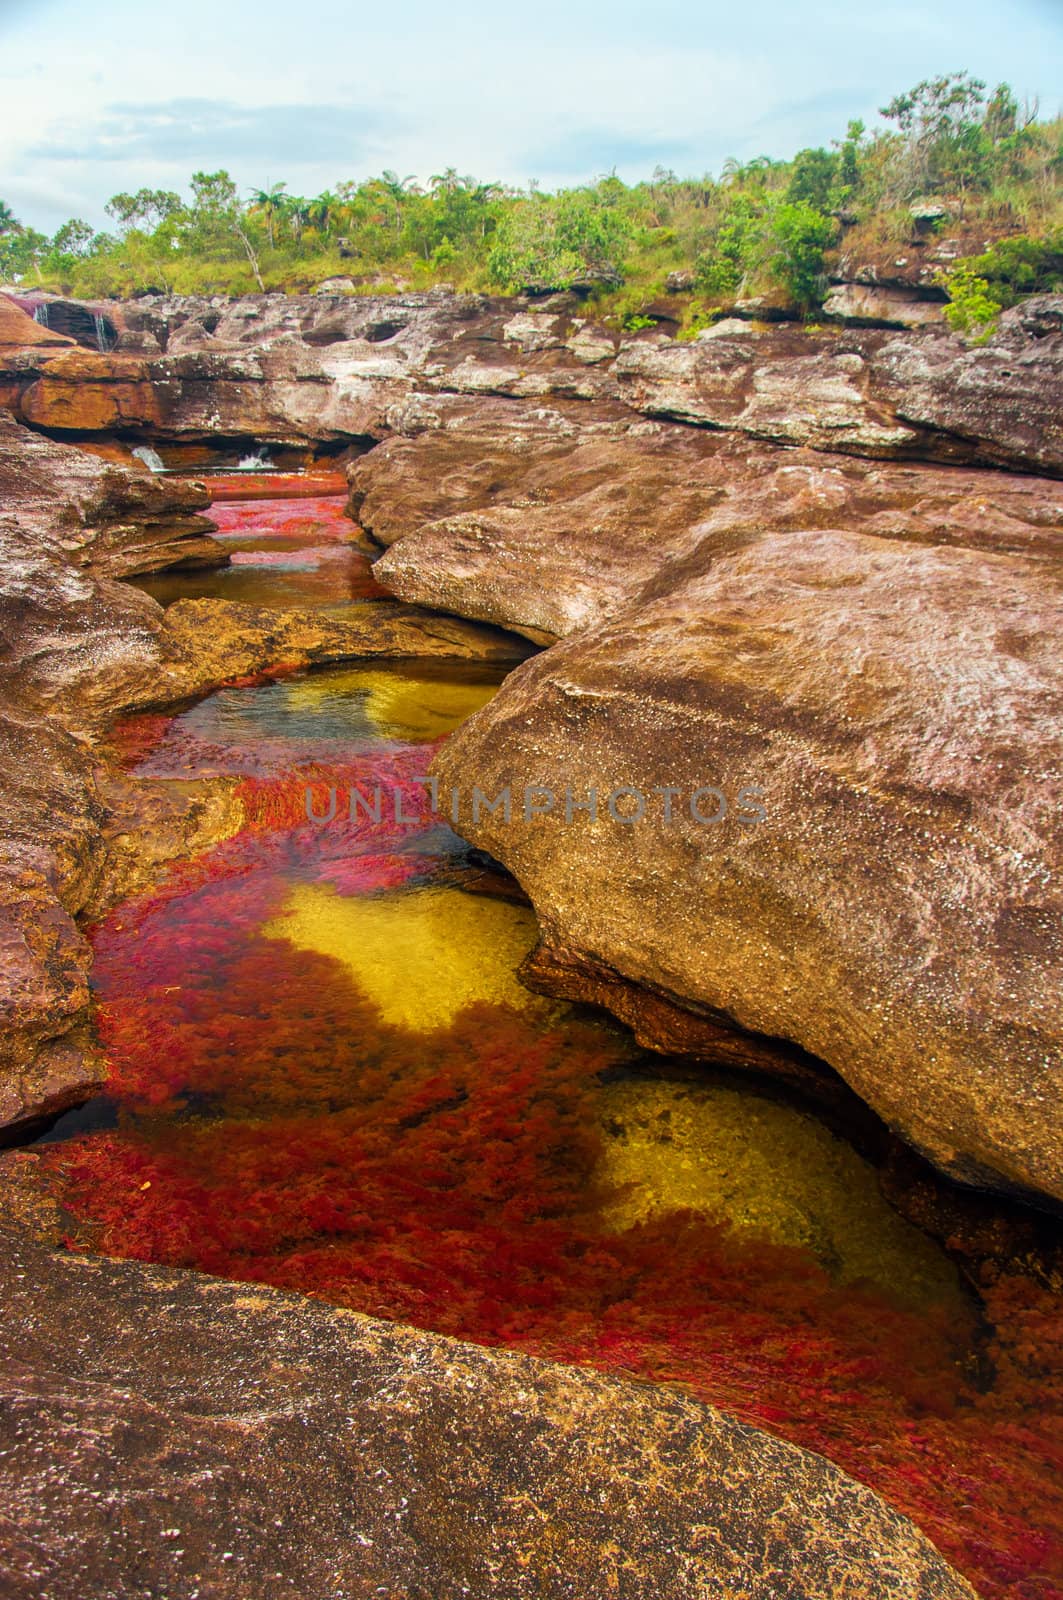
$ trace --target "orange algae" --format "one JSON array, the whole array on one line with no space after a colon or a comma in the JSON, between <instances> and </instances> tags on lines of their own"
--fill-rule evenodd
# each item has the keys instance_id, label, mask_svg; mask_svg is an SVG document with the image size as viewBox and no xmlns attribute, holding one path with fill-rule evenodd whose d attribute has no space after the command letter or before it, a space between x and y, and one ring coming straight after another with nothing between
<instances>
[{"instance_id":1,"label":"orange algae","mask_svg":"<svg viewBox=\"0 0 1063 1600\"><path fill-rule=\"evenodd\" d=\"M389 795L401 792L400 818L425 812L421 775L432 749L394 744L340 764L321 758L285 769L282 740L264 748L239 784L248 824L242 833L176 870L160 890L122 906L94 930L99 1033L111 1066L119 1126L42 1149L86 1243L106 1252L300 1290L358 1310L454 1335L682 1387L748 1421L828 1456L914 1519L987 1598L1063 1600L1063 1328L1050 1293L1019 1274L982 1285L989 1332L953 1298L915 1307L869 1282L839 1283L813 1253L689 1208L625 1213L603 1154L603 1082L626 1092L639 1063L622 1033L565 1010L474 1002L429 1027L411 1027L357 982L358 964L284 937L284 913L296 891L399 905L431 894L441 846L427 820L399 821ZM304 813L307 784L319 815L350 783L389 794L380 815L316 826ZM129 739L137 755L178 750L191 771L210 744L177 746L153 720Z\"/></svg>"}]
</instances>

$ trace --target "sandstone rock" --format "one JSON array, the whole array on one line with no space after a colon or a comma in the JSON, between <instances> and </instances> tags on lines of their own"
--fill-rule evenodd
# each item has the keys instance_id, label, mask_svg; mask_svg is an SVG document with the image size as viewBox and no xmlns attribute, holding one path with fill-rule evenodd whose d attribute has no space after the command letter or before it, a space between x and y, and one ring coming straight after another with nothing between
<instances>
[{"instance_id":1,"label":"sandstone rock","mask_svg":"<svg viewBox=\"0 0 1063 1600\"><path fill-rule=\"evenodd\" d=\"M867 361L855 348L840 350L797 334L788 346L785 334L777 345L756 346L744 338L719 338L708 343L634 342L622 346L614 368L626 403L649 415L746 433L757 438L876 456L889 456L918 450L918 433L896 422L892 411L869 394Z\"/></svg>"},{"instance_id":2,"label":"sandstone rock","mask_svg":"<svg viewBox=\"0 0 1063 1600\"><path fill-rule=\"evenodd\" d=\"M1003 314L995 341L996 345L1022 348L1031 338L1039 339L1063 333L1063 294L1044 294L1031 297Z\"/></svg>"},{"instance_id":3,"label":"sandstone rock","mask_svg":"<svg viewBox=\"0 0 1063 1600\"><path fill-rule=\"evenodd\" d=\"M750 327L748 322L738 317L727 316L708 327L701 330L696 337L697 342L719 338L744 337L753 337L756 331Z\"/></svg>"},{"instance_id":4,"label":"sandstone rock","mask_svg":"<svg viewBox=\"0 0 1063 1600\"><path fill-rule=\"evenodd\" d=\"M924 298L915 290L846 283L834 285L824 301L822 312L825 319L855 326L889 327L911 329L943 325L944 301Z\"/></svg>"},{"instance_id":5,"label":"sandstone rock","mask_svg":"<svg viewBox=\"0 0 1063 1600\"><path fill-rule=\"evenodd\" d=\"M0 346L14 348L58 348L69 347L74 341L38 323L26 311L7 295L0 293Z\"/></svg>"},{"instance_id":6,"label":"sandstone rock","mask_svg":"<svg viewBox=\"0 0 1063 1600\"><path fill-rule=\"evenodd\" d=\"M649 415L779 442L873 456L975 462L1062 473L1057 431L1049 426L1059 381L1059 349L1022 323L1010 322L1006 349L1015 356L1014 371L1005 366L1003 341L982 352L914 326L892 335L871 327L846 333L778 325L736 333L730 322L782 312L786 307L744 303L723 330L691 343L676 343L659 331L617 344L607 331L573 315L573 295L535 304L438 292L385 297L264 295L236 302L204 297L148 297L113 314L126 325L112 354L24 348L0 355L0 395L28 422L51 431L120 433L149 440L243 438L294 446L387 438L435 396L478 395L546 403L577 401L593 409L621 405ZM938 320L922 278L888 290L851 268L852 284L835 292L834 312L869 324ZM131 347L163 349L160 357L132 353ZM1048 439L1031 444L1042 427Z\"/></svg>"},{"instance_id":7,"label":"sandstone rock","mask_svg":"<svg viewBox=\"0 0 1063 1600\"><path fill-rule=\"evenodd\" d=\"M612 1006L649 1041L727 1059L719 1034L729 1019L735 1056L758 1034L765 1057L785 1038L830 1065L890 1123L957 1177L1059 1195L1062 1142L1049 1062L1059 1043L1051 1007L1056 955L1038 928L1045 908L1038 885L1060 849L1049 800L1056 587L1063 503L1058 482L971 469L880 463L755 445L738 437L601 420L592 434L496 411L451 413L446 427L384 444L351 470L360 519L390 547L374 572L401 597L568 641L514 674L487 710L453 738L440 768L447 781L486 789L540 782L654 785L763 781L781 800L773 825L725 834L691 823L649 830L464 820L463 829L511 868L534 900L546 940L533 977Z\"/></svg>"},{"instance_id":8,"label":"sandstone rock","mask_svg":"<svg viewBox=\"0 0 1063 1600\"><path fill-rule=\"evenodd\" d=\"M356 286L354 280L348 276L334 276L323 280L315 286L314 293L320 295L354 294Z\"/></svg>"},{"instance_id":9,"label":"sandstone rock","mask_svg":"<svg viewBox=\"0 0 1063 1600\"><path fill-rule=\"evenodd\" d=\"M1026 329L1012 320L999 338L984 349L967 350L954 339L938 337L915 342L899 338L887 342L871 359L871 384L906 425L969 443L979 461L1012 465L1024 464L1027 470L1063 474L1063 418L1058 401L1063 384L1063 334L1042 332L1040 337L1023 338ZM1052 327L1051 299L1063 302L1063 297L1039 297L1038 328Z\"/></svg>"},{"instance_id":10,"label":"sandstone rock","mask_svg":"<svg viewBox=\"0 0 1063 1600\"><path fill-rule=\"evenodd\" d=\"M595 627L587 627L511 676L494 701L453 737L436 764L442 782L488 793L537 783L579 796L629 786L650 798L649 823L515 816L463 813L461 831L506 864L532 897L546 947L563 946L627 979L730 1017L742 1031L791 1040L832 1066L884 1120L954 1177L1063 1199L1063 1121L1059 1108L1059 994L1063 957L1050 932L1059 910L1050 887L1061 857L1053 763L1059 757L1060 668L1054 642L1063 623L1058 585L1040 561L886 540L826 527L768 534L728 550L711 538ZM692 819L687 798L705 784L724 790L730 810L718 828ZM763 788L768 819L753 827L735 821L743 788ZM676 820L665 822L655 792L671 784L681 792Z\"/></svg>"},{"instance_id":11,"label":"sandstone rock","mask_svg":"<svg viewBox=\"0 0 1063 1600\"><path fill-rule=\"evenodd\" d=\"M800 321L800 315L787 295L782 290L738 299L734 303L733 310L736 317L772 322Z\"/></svg>"},{"instance_id":12,"label":"sandstone rock","mask_svg":"<svg viewBox=\"0 0 1063 1600\"><path fill-rule=\"evenodd\" d=\"M1 1230L7 1296L0 1342L5 1377L0 1465L7 1513L6 1592L14 1600L79 1600L89 1592L120 1599L188 1591L189 1582L219 1600L255 1595L398 1594L444 1600L558 1600L576 1594L628 1593L674 1600L700 1593L790 1600L973 1600L973 1592L911 1524L826 1461L671 1393L401 1328L275 1291L122 1262L53 1253Z\"/></svg>"},{"instance_id":13,"label":"sandstone rock","mask_svg":"<svg viewBox=\"0 0 1063 1600\"><path fill-rule=\"evenodd\" d=\"M557 318L548 313L522 312L513 317L503 325L502 333L505 340L516 343L523 351L530 352L559 347L561 342L558 337Z\"/></svg>"}]
</instances>

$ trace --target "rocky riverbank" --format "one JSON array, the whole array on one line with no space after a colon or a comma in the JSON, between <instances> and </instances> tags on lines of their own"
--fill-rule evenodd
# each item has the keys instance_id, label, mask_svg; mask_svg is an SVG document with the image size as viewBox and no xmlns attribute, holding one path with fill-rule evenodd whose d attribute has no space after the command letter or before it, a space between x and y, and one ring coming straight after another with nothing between
<instances>
[{"instance_id":1,"label":"rocky riverbank","mask_svg":"<svg viewBox=\"0 0 1063 1600\"><path fill-rule=\"evenodd\" d=\"M0 719L5 778L0 788L0 895L2 899L0 1123L10 1129L54 1113L84 1098L105 1076L87 1030L89 950L75 919L101 905L120 844L104 849L105 829L120 840L137 828L136 807L151 809L149 833L157 833L166 801L138 785L135 794L109 769L100 747L105 730L120 713L171 704L237 677L365 655L517 660L521 644L503 633L387 601L344 617L273 611L209 600L180 602L168 611L118 579L160 567L214 564L228 559L201 513L209 500L202 486L128 471L25 430L0 413L0 531L3 710ZM211 810L173 820L175 846L225 813L216 791Z\"/></svg>"},{"instance_id":2,"label":"rocky riverbank","mask_svg":"<svg viewBox=\"0 0 1063 1600\"><path fill-rule=\"evenodd\" d=\"M609 1006L654 1047L774 1073L828 1097L842 1084L953 1179L1049 1205L1063 1198L1058 1085L1058 757L1063 305L1044 298L1009 315L991 345L972 351L937 329L725 327L684 345L650 332L630 340L588 322L572 300L519 304L437 294L418 297L144 301L108 308L119 346L104 356L4 315L0 336L0 460L5 771L0 1116L14 1131L83 1098L105 1073L88 1031L87 947L76 923L170 856L237 826L225 785L205 785L190 804L119 778L106 760L106 730L120 712L168 705L233 678L377 652L516 661L545 645L447 745L437 775L461 794L552 789L534 817L462 810L461 831L507 865L533 900L542 940L525 973L535 987ZM506 1545L535 1551L524 1575L498 1567L491 1543L474 1540L440 1593L475 1578L484 1594L566 1593L577 1551L638 1593L683 1594L695 1580L761 1594L967 1594L911 1527L821 1462L738 1429L744 1488L732 1519L719 1499L735 1477L716 1413L690 1406L677 1454L670 1399L526 1362L556 1445L572 1416L580 1452L600 1436L586 1407L605 1406L623 1463L605 1467L604 1504L625 1485L615 1549L583 1526L558 1481L520 1478L514 1524L498 1509L495 1475L469 1482L468 1515L506 1530ZM12 1269L27 1273L25 1317L58 1345L72 1295L101 1327L99 1299L137 1305L145 1340L107 1365L79 1355L27 1380L26 1404L90 1406L68 1466L130 1406L198 1411L187 1447L209 1477L214 1424L234 1425L254 1461L277 1442L160 1364L170 1323L227 1372L259 1347L292 1382L287 1415L342 1406L337 1390L302 1371L310 1345L352 1339L374 1380L376 1326L289 1300L123 1265L66 1263L12 1238ZM397 597L353 618L183 600L166 612L119 580L135 572L217 562L201 488L100 459L186 442L265 442L313 453L351 449L351 511L385 553L374 573ZM432 1373L427 1409L451 1438L469 1381L486 1386L484 1454L513 1450L502 1408L511 1359L406 1334L396 1371ZM147 1440L160 1493L128 1520L130 1568L173 1579L157 1537L185 1480L163 1471ZM632 1454L656 1461L676 1515L671 1579L652 1566ZM238 1512L211 1491L187 1537L201 1568L224 1560ZM671 820L635 826L608 812L616 791L680 797ZM565 1520L564 1562L538 1549L527 1504L541 1498ZM398 1567L381 1565L374 1582L423 1567L435 1543L430 1502ZM275 1562L319 1584L319 1550L283 1536ZM719 788L729 809L716 823L690 810L690 794ZM451 1451L420 1462L420 1483L453 1485ZM761 789L764 820L739 823L733 796ZM565 789L582 802L595 787L606 809L564 816ZM385 1430L367 1456L388 1473L394 1433ZM49 1593L76 1592L60 1549ZM258 1517L269 1490L252 1487L238 1517ZM48 1542L28 1512L30 1565ZM104 1538L90 1511L79 1536L93 1550ZM268 1539L256 1578L273 1593ZM391 1513L369 1495L366 1527ZM236 1594L220 1567L211 1592ZM336 1512L326 1486L314 1515Z\"/></svg>"},{"instance_id":3,"label":"rocky riverbank","mask_svg":"<svg viewBox=\"0 0 1063 1600\"><path fill-rule=\"evenodd\" d=\"M404 601L517 630L537 644L565 643L525 669L450 748L441 770L448 782L590 784L763 786L769 815L762 827L709 829L688 817L665 829L466 821L470 833L508 865L532 896L544 935L537 981L611 1002L651 1042L700 1048L712 1057L801 1051L832 1068L889 1124L952 1176L1029 1196L1063 1199L1057 1102L1059 952L1052 929L1057 832L1059 549L1063 304L1044 296L1008 314L991 344L972 350L943 332L727 323L684 345L651 331L626 340L583 319L575 300L495 301L437 293L389 298L264 296L236 302L150 298L107 309L119 342L106 356L49 342L7 347L0 377L14 411L36 427L113 451L139 438L259 440L317 450L379 442L351 466L352 512L388 552L376 573ZM195 689L196 673L171 664L191 635L214 680L239 667L223 646L224 624L203 608L170 613L169 695ZM254 660L301 658L298 640L275 636ZM144 615L121 626L140 638Z\"/></svg>"}]
</instances>

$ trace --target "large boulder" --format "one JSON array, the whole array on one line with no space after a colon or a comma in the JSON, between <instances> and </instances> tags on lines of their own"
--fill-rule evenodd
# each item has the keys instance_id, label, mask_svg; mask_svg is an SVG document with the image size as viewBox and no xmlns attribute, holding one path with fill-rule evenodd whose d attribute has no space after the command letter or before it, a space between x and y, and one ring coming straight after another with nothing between
<instances>
[{"instance_id":1,"label":"large boulder","mask_svg":"<svg viewBox=\"0 0 1063 1600\"><path fill-rule=\"evenodd\" d=\"M509 866L532 898L545 942L762 1036L786 1038L828 1063L889 1123L951 1175L1063 1198L1063 1126L1059 1098L1062 953L1052 934L1060 908L1052 884L1062 865L1053 772L1058 772L1063 682L1056 646L1063 620L1059 586L1037 561L903 543L827 528L769 535L730 553L706 548L675 579L523 667L442 752L436 771L465 796L461 830ZM556 792L550 815L470 814L470 789L523 791L531 783ZM635 823L608 815L605 796L626 787L645 797L646 816ZM581 801L591 787L600 794L599 818L564 814L565 790ZM751 823L741 793L757 789L767 819ZM677 791L670 822L661 795L667 785Z\"/></svg>"},{"instance_id":2,"label":"large boulder","mask_svg":"<svg viewBox=\"0 0 1063 1600\"><path fill-rule=\"evenodd\" d=\"M1058 558L1063 501L1053 480L774 450L695 431L607 423L568 440L556 416L531 423L483 412L386 444L351 469L360 516L390 547L374 571L398 595L564 641L508 679L496 699L449 741L438 775L464 795L462 830L512 869L533 899L545 941L530 976L556 991L606 1002L649 1042L735 1061L722 1036L788 1042L831 1066L890 1124L952 1176L1063 1199L1063 1129L1058 1108L1060 954L1050 932L1060 851L1053 759L1059 755ZM610 819L604 799L618 785L646 793L650 815L637 826ZM700 786L722 787L731 811L720 826L692 819L686 800ZM768 820L746 827L736 821L738 790L763 786ZM522 820L519 796L540 783L558 794L554 813ZM508 785L515 796L512 820L469 805L473 784L492 797ZM589 785L599 789L603 815L564 817L564 789L581 799ZM653 790L670 784L685 796L668 824Z\"/></svg>"},{"instance_id":3,"label":"large boulder","mask_svg":"<svg viewBox=\"0 0 1063 1600\"><path fill-rule=\"evenodd\" d=\"M705 1593L771 1600L975 1600L971 1589L908 1521L828 1462L673 1393L397 1327L280 1292L122 1262L58 1255L0 1229L6 1297L0 1351L4 1382L0 1451L5 1510L5 1594L12 1600L79 1600L88 1593L117 1599L196 1592L222 1600L247 1596L401 1595L436 1600L557 1600L574 1595L632 1595L674 1600Z\"/></svg>"},{"instance_id":4,"label":"large boulder","mask_svg":"<svg viewBox=\"0 0 1063 1600\"><path fill-rule=\"evenodd\" d=\"M68 348L74 341L36 321L23 306L6 294L0 292L0 347L15 348Z\"/></svg>"}]
</instances>

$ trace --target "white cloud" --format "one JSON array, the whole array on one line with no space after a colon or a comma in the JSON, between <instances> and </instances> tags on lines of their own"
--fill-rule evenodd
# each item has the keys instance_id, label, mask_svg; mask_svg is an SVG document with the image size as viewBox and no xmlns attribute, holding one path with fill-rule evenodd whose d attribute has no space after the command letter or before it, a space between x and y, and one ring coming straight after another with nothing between
<instances>
[{"instance_id":1,"label":"white cloud","mask_svg":"<svg viewBox=\"0 0 1063 1600\"><path fill-rule=\"evenodd\" d=\"M650 171L657 161L694 173L717 168L727 155L782 154L840 134L850 116L869 115L892 94L930 73L964 65L992 80L1007 76L1021 94L1063 82L1063 27L1038 0L1014 0L1005 33L999 29L999 0L938 0L860 11L847 0L761 0L755 19L727 0L660 0L652 13L637 0L538 0L535 9L505 10L494 0L465 0L443 9L433 0L405 0L401 11L344 0L317 0L304 19L272 0L182 0L182 6L146 12L140 0L45 0L0 11L0 64L0 76L0 192L28 222L52 228L73 212L101 225L108 195L143 184L183 189L193 168L227 166L242 186L286 179L292 190L309 192L389 166L426 176L446 165L501 181L580 181L615 165L626 178Z\"/></svg>"}]
</instances>

